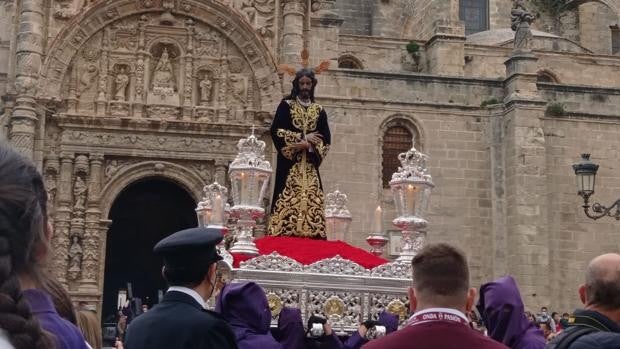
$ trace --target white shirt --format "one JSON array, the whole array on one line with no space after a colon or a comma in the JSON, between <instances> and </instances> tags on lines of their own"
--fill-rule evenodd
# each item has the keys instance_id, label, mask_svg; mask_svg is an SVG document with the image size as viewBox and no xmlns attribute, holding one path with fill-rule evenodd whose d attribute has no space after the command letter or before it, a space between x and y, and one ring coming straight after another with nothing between
<instances>
[{"instance_id":1,"label":"white shirt","mask_svg":"<svg viewBox=\"0 0 620 349\"><path fill-rule=\"evenodd\" d=\"M15 349L14 346L10 343L7 332L4 329L0 329L0 349Z\"/></svg>"},{"instance_id":2,"label":"white shirt","mask_svg":"<svg viewBox=\"0 0 620 349\"><path fill-rule=\"evenodd\" d=\"M469 323L469 320L465 314L458 310L449 308L430 308L415 312L409 320L410 322L414 317L428 313L435 312L440 312L447 313L458 316L468 323Z\"/></svg>"},{"instance_id":3,"label":"white shirt","mask_svg":"<svg viewBox=\"0 0 620 349\"><path fill-rule=\"evenodd\" d=\"M207 309L206 304L202 297L194 290L186 287L178 286L172 286L167 289L168 292L172 291L175 291L183 293L188 295L195 299L204 309Z\"/></svg>"}]
</instances>

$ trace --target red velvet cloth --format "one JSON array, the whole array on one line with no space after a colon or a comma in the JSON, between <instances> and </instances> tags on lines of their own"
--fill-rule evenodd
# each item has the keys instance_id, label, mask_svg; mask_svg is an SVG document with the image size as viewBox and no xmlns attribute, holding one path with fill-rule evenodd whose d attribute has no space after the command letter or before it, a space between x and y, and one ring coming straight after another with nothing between
<instances>
[{"instance_id":1,"label":"red velvet cloth","mask_svg":"<svg viewBox=\"0 0 620 349\"><path fill-rule=\"evenodd\" d=\"M254 240L259 251L260 255L268 255L275 251L281 255L294 259L302 264L307 265L323 259L330 258L340 255L341 257L355 262L368 269L374 268L389 261L376 256L365 250L350 245L342 241L331 241L302 238L288 237L276 237L270 236ZM245 255L233 254L234 260L234 267L239 267L240 262L253 258Z\"/></svg>"}]
</instances>

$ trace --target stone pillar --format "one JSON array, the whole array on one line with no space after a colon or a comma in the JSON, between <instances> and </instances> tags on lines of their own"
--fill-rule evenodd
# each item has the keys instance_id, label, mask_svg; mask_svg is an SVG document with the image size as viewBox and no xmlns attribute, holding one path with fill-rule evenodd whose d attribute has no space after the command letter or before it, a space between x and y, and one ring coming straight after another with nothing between
<instances>
[{"instance_id":1,"label":"stone pillar","mask_svg":"<svg viewBox=\"0 0 620 349\"><path fill-rule=\"evenodd\" d=\"M52 243L53 249L53 271L57 279L66 285L66 275L68 262L69 236L71 216L72 190L72 180L74 153L63 153L60 154L60 171L58 184L54 225L54 235Z\"/></svg>"},{"instance_id":2,"label":"stone pillar","mask_svg":"<svg viewBox=\"0 0 620 349\"><path fill-rule=\"evenodd\" d=\"M228 166L229 162L227 160L223 159L217 159L215 162L215 181L220 184L225 186L227 182L226 180L227 176Z\"/></svg>"},{"instance_id":3,"label":"stone pillar","mask_svg":"<svg viewBox=\"0 0 620 349\"><path fill-rule=\"evenodd\" d=\"M542 118L544 117L545 103L538 94L535 83L536 57L530 53L515 51L506 63L507 71L507 78L505 82L505 110L502 124L504 135L503 143L504 149L506 226L507 244L508 248L506 257L508 273L517 279L524 302L531 308L549 304L551 294L549 288L539 287L548 283L550 253L547 212L547 180L545 139Z\"/></svg>"},{"instance_id":4,"label":"stone pillar","mask_svg":"<svg viewBox=\"0 0 620 349\"><path fill-rule=\"evenodd\" d=\"M344 21L342 17L335 12L335 1L318 1L313 3L311 21L312 29L311 31L312 35L310 43L310 51L312 56L316 61L310 62L313 66L318 65L319 61L328 58L332 58L335 60L331 64L332 68L338 66L337 58L340 53L339 46L339 39L340 29Z\"/></svg>"},{"instance_id":5,"label":"stone pillar","mask_svg":"<svg viewBox=\"0 0 620 349\"><path fill-rule=\"evenodd\" d=\"M464 25L459 19L459 7L458 0L434 0L435 5L429 8L431 18L441 18L434 21L431 28L432 33L430 38L426 45L426 51L429 73L438 75L459 76L464 76L464 46L465 42Z\"/></svg>"},{"instance_id":6,"label":"stone pillar","mask_svg":"<svg viewBox=\"0 0 620 349\"><path fill-rule=\"evenodd\" d=\"M300 57L300 53L303 47L304 39L304 23L306 4L306 0L282 0L283 4L283 17L280 54L280 63L298 64Z\"/></svg>"},{"instance_id":7,"label":"stone pillar","mask_svg":"<svg viewBox=\"0 0 620 349\"><path fill-rule=\"evenodd\" d=\"M89 160L90 164L90 174L88 186L88 200L85 221L85 228L82 243L84 252L82 264L82 279L79 287L80 291L93 292L98 292L99 286L98 280L99 272L98 264L102 259L100 253L100 226L101 212L99 207L100 203L100 196L103 166L103 154L90 154Z\"/></svg>"},{"instance_id":8,"label":"stone pillar","mask_svg":"<svg viewBox=\"0 0 620 349\"><path fill-rule=\"evenodd\" d=\"M37 117L35 95L38 82L38 75L41 67L44 37L43 36L44 12L43 0L24 0L21 5L16 45L15 81L16 99L10 122L9 135L10 143L21 153L29 158L33 158Z\"/></svg>"}]
</instances>

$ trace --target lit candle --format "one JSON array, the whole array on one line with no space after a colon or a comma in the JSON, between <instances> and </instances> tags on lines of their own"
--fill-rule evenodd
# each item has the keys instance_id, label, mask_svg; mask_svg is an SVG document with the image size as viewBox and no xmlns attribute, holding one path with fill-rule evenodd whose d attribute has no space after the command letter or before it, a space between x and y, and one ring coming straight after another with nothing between
<instances>
[{"instance_id":1,"label":"lit candle","mask_svg":"<svg viewBox=\"0 0 620 349\"><path fill-rule=\"evenodd\" d=\"M206 226L210 225L212 217L212 210L207 208L205 216L205 226Z\"/></svg>"},{"instance_id":2,"label":"lit candle","mask_svg":"<svg viewBox=\"0 0 620 349\"><path fill-rule=\"evenodd\" d=\"M214 201L213 205L212 220L212 224L215 225L223 225L223 206L222 199L220 195L217 195Z\"/></svg>"},{"instance_id":3,"label":"lit candle","mask_svg":"<svg viewBox=\"0 0 620 349\"><path fill-rule=\"evenodd\" d=\"M415 187L412 185L408 185L407 190L406 196L407 200L407 206L406 210L407 214L412 215L416 214L415 213L414 211L415 207Z\"/></svg>"},{"instance_id":4,"label":"lit candle","mask_svg":"<svg viewBox=\"0 0 620 349\"><path fill-rule=\"evenodd\" d=\"M242 172L241 175L241 186L240 201L241 205L246 205L247 203L247 194L246 177L244 172Z\"/></svg>"},{"instance_id":5,"label":"lit candle","mask_svg":"<svg viewBox=\"0 0 620 349\"><path fill-rule=\"evenodd\" d=\"M383 232L382 223L383 218L382 214L382 210L380 206L378 206L375 211L374 217L373 228L372 232L370 233L381 233Z\"/></svg>"}]
</instances>

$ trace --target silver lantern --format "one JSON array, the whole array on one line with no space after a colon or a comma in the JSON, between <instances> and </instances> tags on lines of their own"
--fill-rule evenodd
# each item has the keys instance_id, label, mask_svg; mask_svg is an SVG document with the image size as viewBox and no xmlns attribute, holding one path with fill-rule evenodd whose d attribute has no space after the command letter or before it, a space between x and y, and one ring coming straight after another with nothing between
<instances>
[{"instance_id":1,"label":"silver lantern","mask_svg":"<svg viewBox=\"0 0 620 349\"><path fill-rule=\"evenodd\" d=\"M349 229L352 219L350 212L347 208L346 205L348 201L347 195L337 190L336 191L326 194L325 207L326 232L327 240L332 240L351 241L351 237L349 235Z\"/></svg>"},{"instance_id":2,"label":"silver lantern","mask_svg":"<svg viewBox=\"0 0 620 349\"><path fill-rule=\"evenodd\" d=\"M428 156L420 152L413 147L408 152L399 154L398 158L401 163L401 167L392 175L390 185L398 215L392 223L402 231L402 246L399 261L410 262L417 252L423 247L426 233L426 228L428 223L425 218L429 204L431 191L434 186L426 164Z\"/></svg>"},{"instance_id":3,"label":"silver lantern","mask_svg":"<svg viewBox=\"0 0 620 349\"><path fill-rule=\"evenodd\" d=\"M264 216L263 198L267 189L272 171L271 165L264 157L265 142L257 139L252 129L252 134L247 138L241 139L237 146L239 151L236 157L229 167L229 175L231 183L234 206L230 209L231 217L237 219L237 232L236 241L230 251L232 253L237 253L249 255L257 255L258 251L253 241L253 230L256 225L256 221Z\"/></svg>"},{"instance_id":4,"label":"silver lantern","mask_svg":"<svg viewBox=\"0 0 620 349\"><path fill-rule=\"evenodd\" d=\"M204 197L198 204L196 209L198 224L201 227L215 228L220 230L224 238L228 234L229 230L226 225L228 220L228 213L229 205L227 204L228 198L228 189L216 182L203 187ZM226 247L223 239L217 248L219 253L228 264L232 266L232 257L225 248Z\"/></svg>"}]
</instances>

